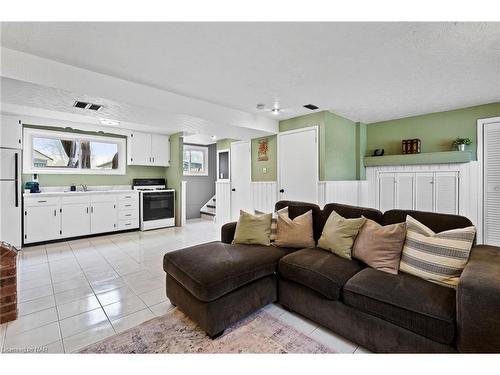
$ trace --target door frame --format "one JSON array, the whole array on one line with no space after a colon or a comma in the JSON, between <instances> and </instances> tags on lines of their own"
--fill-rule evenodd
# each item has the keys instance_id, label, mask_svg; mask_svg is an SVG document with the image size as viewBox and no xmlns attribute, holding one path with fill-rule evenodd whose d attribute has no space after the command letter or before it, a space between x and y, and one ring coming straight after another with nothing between
<instances>
[{"instance_id":1,"label":"door frame","mask_svg":"<svg viewBox=\"0 0 500 375\"><path fill-rule=\"evenodd\" d=\"M478 217L477 224L478 229L477 232L477 243L482 243L484 236L484 167L484 125L492 123L500 122L500 117L491 117L493 118L477 119L477 151L478 173L479 175L477 189L478 194L478 198L477 217Z\"/></svg>"},{"instance_id":2,"label":"door frame","mask_svg":"<svg viewBox=\"0 0 500 375\"><path fill-rule=\"evenodd\" d=\"M280 148L280 138L283 136L296 133L313 130L315 131L316 146L315 149L315 157L316 161L315 174L316 187L315 192L315 202L312 203L319 203L319 153L319 125L310 126L287 131L277 133L277 178L276 201L280 201L281 179L281 171Z\"/></svg>"}]
</instances>

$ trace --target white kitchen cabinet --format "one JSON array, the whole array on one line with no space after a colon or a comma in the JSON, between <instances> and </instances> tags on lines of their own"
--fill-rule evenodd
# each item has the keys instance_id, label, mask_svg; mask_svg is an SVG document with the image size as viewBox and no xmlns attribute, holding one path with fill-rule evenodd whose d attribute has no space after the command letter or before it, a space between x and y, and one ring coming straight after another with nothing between
<instances>
[{"instance_id":1,"label":"white kitchen cabinet","mask_svg":"<svg viewBox=\"0 0 500 375\"><path fill-rule=\"evenodd\" d=\"M22 149L22 125L21 121L18 117L2 115L0 123L0 148L5 148Z\"/></svg>"},{"instance_id":2,"label":"white kitchen cabinet","mask_svg":"<svg viewBox=\"0 0 500 375\"><path fill-rule=\"evenodd\" d=\"M168 166L170 157L169 137L164 135L154 134L156 135L152 135L151 142L151 153L152 161L153 165L158 166Z\"/></svg>"},{"instance_id":3,"label":"white kitchen cabinet","mask_svg":"<svg viewBox=\"0 0 500 375\"><path fill-rule=\"evenodd\" d=\"M24 242L27 243L47 241L61 238L61 228L60 205L58 201L53 199L38 199L25 206L24 215Z\"/></svg>"},{"instance_id":4,"label":"white kitchen cabinet","mask_svg":"<svg viewBox=\"0 0 500 375\"><path fill-rule=\"evenodd\" d=\"M90 222L90 200L88 195L81 195L77 196L68 196L62 197L61 212L61 236L64 238L82 236L87 235L91 233Z\"/></svg>"},{"instance_id":5,"label":"white kitchen cabinet","mask_svg":"<svg viewBox=\"0 0 500 375\"><path fill-rule=\"evenodd\" d=\"M91 233L98 233L111 232L117 230L117 201L116 196L108 194L101 195L95 195L91 197Z\"/></svg>"},{"instance_id":6,"label":"white kitchen cabinet","mask_svg":"<svg viewBox=\"0 0 500 375\"><path fill-rule=\"evenodd\" d=\"M393 209L415 210L433 212L453 214L458 214L459 210L458 206L459 192L458 194L459 178L458 172L397 172L391 173L385 172L381 172L378 177L379 181L379 209L382 211Z\"/></svg>"},{"instance_id":7,"label":"white kitchen cabinet","mask_svg":"<svg viewBox=\"0 0 500 375\"><path fill-rule=\"evenodd\" d=\"M170 148L169 137L165 135L136 132L131 132L128 138L127 146L128 154L127 161L128 165L155 166L161 166L165 167L169 166L170 152Z\"/></svg>"}]
</instances>

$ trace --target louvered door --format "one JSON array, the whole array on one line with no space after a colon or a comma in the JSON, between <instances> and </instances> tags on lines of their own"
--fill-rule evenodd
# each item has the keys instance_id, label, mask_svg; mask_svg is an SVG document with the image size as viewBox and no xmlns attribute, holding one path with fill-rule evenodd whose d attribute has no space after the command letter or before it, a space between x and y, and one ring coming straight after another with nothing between
<instances>
[{"instance_id":1,"label":"louvered door","mask_svg":"<svg viewBox=\"0 0 500 375\"><path fill-rule=\"evenodd\" d=\"M434 211L434 173L416 173L415 186L416 186L415 199L415 209L421 211L426 211L430 212Z\"/></svg>"},{"instance_id":2,"label":"louvered door","mask_svg":"<svg viewBox=\"0 0 500 375\"><path fill-rule=\"evenodd\" d=\"M435 174L434 185L435 183L435 212L449 214L458 214L458 172L440 172Z\"/></svg>"},{"instance_id":3,"label":"louvered door","mask_svg":"<svg viewBox=\"0 0 500 375\"><path fill-rule=\"evenodd\" d=\"M414 173L398 173L396 176L396 209L403 209L412 210L414 201Z\"/></svg>"},{"instance_id":4,"label":"louvered door","mask_svg":"<svg viewBox=\"0 0 500 375\"><path fill-rule=\"evenodd\" d=\"M500 123L491 123L484 126L484 215L483 219L484 229L484 244L500 246Z\"/></svg>"},{"instance_id":5,"label":"louvered door","mask_svg":"<svg viewBox=\"0 0 500 375\"><path fill-rule=\"evenodd\" d=\"M379 209L383 212L390 210L395 208L395 198L396 182L394 173L380 173L379 178Z\"/></svg>"}]
</instances>

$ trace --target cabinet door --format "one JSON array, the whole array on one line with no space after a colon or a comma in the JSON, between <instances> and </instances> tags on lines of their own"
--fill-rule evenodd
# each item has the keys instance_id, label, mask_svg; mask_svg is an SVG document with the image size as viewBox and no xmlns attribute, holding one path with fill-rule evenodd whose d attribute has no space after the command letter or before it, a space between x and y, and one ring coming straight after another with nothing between
<instances>
[{"instance_id":1,"label":"cabinet door","mask_svg":"<svg viewBox=\"0 0 500 375\"><path fill-rule=\"evenodd\" d=\"M116 202L93 202L91 205L91 233L98 233L111 232L117 230L117 213Z\"/></svg>"},{"instance_id":2,"label":"cabinet door","mask_svg":"<svg viewBox=\"0 0 500 375\"><path fill-rule=\"evenodd\" d=\"M500 246L500 217L499 213L500 207L500 122L485 124L484 131L484 192L483 190L484 198L483 206L484 214L483 220L484 225L483 234L483 243L496 246Z\"/></svg>"},{"instance_id":3,"label":"cabinet door","mask_svg":"<svg viewBox=\"0 0 500 375\"><path fill-rule=\"evenodd\" d=\"M449 214L458 214L458 172L440 172L435 174L435 212Z\"/></svg>"},{"instance_id":4,"label":"cabinet door","mask_svg":"<svg viewBox=\"0 0 500 375\"><path fill-rule=\"evenodd\" d=\"M426 211L430 212L434 211L434 173L416 173L415 182L415 188L416 192L415 197L415 209L421 211Z\"/></svg>"},{"instance_id":5,"label":"cabinet door","mask_svg":"<svg viewBox=\"0 0 500 375\"><path fill-rule=\"evenodd\" d=\"M24 227L25 233L25 243L29 243L53 240L61 237L60 233L61 227L60 213L59 212L60 206L54 205L48 205L42 206L25 207L25 223Z\"/></svg>"},{"instance_id":6,"label":"cabinet door","mask_svg":"<svg viewBox=\"0 0 500 375\"><path fill-rule=\"evenodd\" d=\"M20 119L16 117L2 115L0 123L0 147L22 149L22 125Z\"/></svg>"},{"instance_id":7,"label":"cabinet door","mask_svg":"<svg viewBox=\"0 0 500 375\"><path fill-rule=\"evenodd\" d=\"M396 176L396 209L402 209L411 210L413 209L414 195L414 173L398 173Z\"/></svg>"},{"instance_id":8,"label":"cabinet door","mask_svg":"<svg viewBox=\"0 0 500 375\"><path fill-rule=\"evenodd\" d=\"M151 148L151 134L138 132L132 132L128 138L128 155L127 159L129 165L152 165Z\"/></svg>"},{"instance_id":9,"label":"cabinet door","mask_svg":"<svg viewBox=\"0 0 500 375\"><path fill-rule=\"evenodd\" d=\"M151 153L152 161L153 165L158 166L169 166L170 153L169 150L169 137L164 135L153 134L151 140Z\"/></svg>"},{"instance_id":10,"label":"cabinet door","mask_svg":"<svg viewBox=\"0 0 500 375\"><path fill-rule=\"evenodd\" d=\"M379 209L383 212L390 210L395 208L395 184L396 186L395 174L391 173L381 173L379 176Z\"/></svg>"},{"instance_id":11,"label":"cabinet door","mask_svg":"<svg viewBox=\"0 0 500 375\"><path fill-rule=\"evenodd\" d=\"M90 234L90 209L88 203L81 203L77 204L63 204L62 209L61 224L62 236L63 238L81 236Z\"/></svg>"}]
</instances>

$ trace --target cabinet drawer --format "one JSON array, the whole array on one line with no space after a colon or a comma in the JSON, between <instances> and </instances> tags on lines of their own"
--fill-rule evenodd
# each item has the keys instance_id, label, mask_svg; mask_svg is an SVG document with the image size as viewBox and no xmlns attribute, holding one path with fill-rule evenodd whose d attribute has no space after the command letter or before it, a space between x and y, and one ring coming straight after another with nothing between
<instances>
[{"instance_id":1,"label":"cabinet drawer","mask_svg":"<svg viewBox=\"0 0 500 375\"><path fill-rule=\"evenodd\" d=\"M120 193L118 196L118 201L138 201L138 192L136 191L132 191L134 192L126 193Z\"/></svg>"},{"instance_id":2,"label":"cabinet drawer","mask_svg":"<svg viewBox=\"0 0 500 375\"><path fill-rule=\"evenodd\" d=\"M138 217L138 211L136 210L122 210L118 212L118 220L124 220L137 219Z\"/></svg>"},{"instance_id":3,"label":"cabinet drawer","mask_svg":"<svg viewBox=\"0 0 500 375\"><path fill-rule=\"evenodd\" d=\"M112 194L92 194L91 197L91 202L116 202L116 195Z\"/></svg>"},{"instance_id":4,"label":"cabinet drawer","mask_svg":"<svg viewBox=\"0 0 500 375\"><path fill-rule=\"evenodd\" d=\"M133 210L138 211L138 202L136 201L118 201L118 209L121 210Z\"/></svg>"},{"instance_id":5,"label":"cabinet drawer","mask_svg":"<svg viewBox=\"0 0 500 375\"><path fill-rule=\"evenodd\" d=\"M131 219L129 220L119 220L118 225L118 230L136 229L137 228L139 227L139 220L137 219Z\"/></svg>"},{"instance_id":6,"label":"cabinet drawer","mask_svg":"<svg viewBox=\"0 0 500 375\"><path fill-rule=\"evenodd\" d=\"M73 196L65 196L61 197L61 202L63 205L66 204L82 204L86 203L86 204L90 203L90 199L89 195L77 195ZM69 193L67 194L72 194L70 193Z\"/></svg>"},{"instance_id":7,"label":"cabinet drawer","mask_svg":"<svg viewBox=\"0 0 500 375\"><path fill-rule=\"evenodd\" d=\"M60 205L61 199L60 201L60 197L39 197L37 198L31 197L24 199L24 203L26 207L48 206L55 205Z\"/></svg>"}]
</instances>

